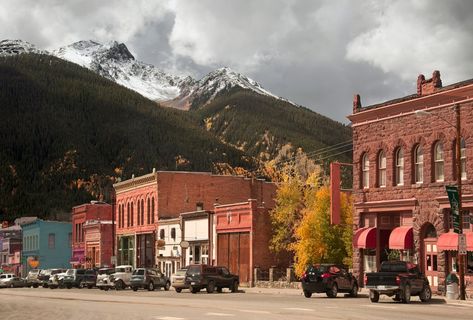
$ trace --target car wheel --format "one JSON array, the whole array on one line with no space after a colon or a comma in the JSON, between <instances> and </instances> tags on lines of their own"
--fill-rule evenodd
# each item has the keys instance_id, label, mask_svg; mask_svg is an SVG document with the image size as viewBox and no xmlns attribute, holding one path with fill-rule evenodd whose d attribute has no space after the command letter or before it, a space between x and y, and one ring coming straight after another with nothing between
<instances>
[{"instance_id":1,"label":"car wheel","mask_svg":"<svg viewBox=\"0 0 473 320\"><path fill-rule=\"evenodd\" d=\"M33 288L38 288L38 286L39 285L35 284L34 283Z\"/></svg>"},{"instance_id":2,"label":"car wheel","mask_svg":"<svg viewBox=\"0 0 473 320\"><path fill-rule=\"evenodd\" d=\"M401 301L401 298L399 293L397 293L393 298L394 301Z\"/></svg>"},{"instance_id":3,"label":"car wheel","mask_svg":"<svg viewBox=\"0 0 473 320\"><path fill-rule=\"evenodd\" d=\"M124 288L124 284L122 280L118 280L115 284L115 289L118 290L123 290Z\"/></svg>"},{"instance_id":4,"label":"car wheel","mask_svg":"<svg viewBox=\"0 0 473 320\"><path fill-rule=\"evenodd\" d=\"M138 289L138 287L132 287L132 289L135 293Z\"/></svg>"},{"instance_id":5,"label":"car wheel","mask_svg":"<svg viewBox=\"0 0 473 320\"><path fill-rule=\"evenodd\" d=\"M238 281L234 281L231 287L231 292L234 293L238 292Z\"/></svg>"},{"instance_id":6,"label":"car wheel","mask_svg":"<svg viewBox=\"0 0 473 320\"><path fill-rule=\"evenodd\" d=\"M87 287L88 289L92 289L94 287L92 285L88 285Z\"/></svg>"},{"instance_id":7,"label":"car wheel","mask_svg":"<svg viewBox=\"0 0 473 320\"><path fill-rule=\"evenodd\" d=\"M155 287L154 288L154 283L151 281L150 280L148 287L148 291L154 291Z\"/></svg>"},{"instance_id":8,"label":"car wheel","mask_svg":"<svg viewBox=\"0 0 473 320\"><path fill-rule=\"evenodd\" d=\"M358 286L356 282L353 285L353 286L350 292L350 297L357 297L358 295Z\"/></svg>"},{"instance_id":9,"label":"car wheel","mask_svg":"<svg viewBox=\"0 0 473 320\"><path fill-rule=\"evenodd\" d=\"M206 289L207 293L213 293L215 288L215 285L213 281L210 281L207 286Z\"/></svg>"},{"instance_id":10,"label":"car wheel","mask_svg":"<svg viewBox=\"0 0 473 320\"><path fill-rule=\"evenodd\" d=\"M182 292L182 288L175 288L175 290L177 293L181 293Z\"/></svg>"},{"instance_id":11,"label":"car wheel","mask_svg":"<svg viewBox=\"0 0 473 320\"><path fill-rule=\"evenodd\" d=\"M42 287L44 288L48 288L48 284L43 284Z\"/></svg>"},{"instance_id":12,"label":"car wheel","mask_svg":"<svg viewBox=\"0 0 473 320\"><path fill-rule=\"evenodd\" d=\"M410 289L410 285L406 285L403 292L402 293L401 299L402 303L410 303L411 294Z\"/></svg>"},{"instance_id":13,"label":"car wheel","mask_svg":"<svg viewBox=\"0 0 473 320\"><path fill-rule=\"evenodd\" d=\"M102 289L105 291L108 291L109 289L110 288L106 287Z\"/></svg>"},{"instance_id":14,"label":"car wheel","mask_svg":"<svg viewBox=\"0 0 473 320\"><path fill-rule=\"evenodd\" d=\"M369 298L371 302L376 303L379 301L379 293L377 291L371 290L370 290L369 294Z\"/></svg>"},{"instance_id":15,"label":"car wheel","mask_svg":"<svg viewBox=\"0 0 473 320\"><path fill-rule=\"evenodd\" d=\"M66 287L68 288L66 289L72 289L72 285L70 284L69 283Z\"/></svg>"},{"instance_id":16,"label":"car wheel","mask_svg":"<svg viewBox=\"0 0 473 320\"><path fill-rule=\"evenodd\" d=\"M329 290L326 292L328 293L326 293L329 298L336 298L336 297L338 293L338 288L336 283L333 283Z\"/></svg>"},{"instance_id":17,"label":"car wheel","mask_svg":"<svg viewBox=\"0 0 473 320\"><path fill-rule=\"evenodd\" d=\"M167 282L166 283L164 287L165 291L169 291L169 290L171 286L170 282L169 281Z\"/></svg>"},{"instance_id":18,"label":"car wheel","mask_svg":"<svg viewBox=\"0 0 473 320\"><path fill-rule=\"evenodd\" d=\"M430 288L427 284L422 290L419 296L421 301L424 302L426 302L430 300L432 296L432 293Z\"/></svg>"},{"instance_id":19,"label":"car wheel","mask_svg":"<svg viewBox=\"0 0 473 320\"><path fill-rule=\"evenodd\" d=\"M305 290L304 289L304 293L303 291L305 297L307 298L311 298L312 294L312 292Z\"/></svg>"},{"instance_id":20,"label":"car wheel","mask_svg":"<svg viewBox=\"0 0 473 320\"><path fill-rule=\"evenodd\" d=\"M217 287L217 291L218 293L222 293L222 287Z\"/></svg>"},{"instance_id":21,"label":"car wheel","mask_svg":"<svg viewBox=\"0 0 473 320\"><path fill-rule=\"evenodd\" d=\"M195 294L199 291L201 291L197 288L193 287L191 287L191 291L194 295Z\"/></svg>"}]
</instances>

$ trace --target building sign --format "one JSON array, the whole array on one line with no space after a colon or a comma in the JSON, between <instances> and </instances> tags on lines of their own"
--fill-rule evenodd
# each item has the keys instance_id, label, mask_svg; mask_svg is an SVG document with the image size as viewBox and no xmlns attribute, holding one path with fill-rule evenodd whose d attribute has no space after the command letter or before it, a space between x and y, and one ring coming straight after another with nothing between
<instances>
[{"instance_id":1,"label":"building sign","mask_svg":"<svg viewBox=\"0 0 473 320\"><path fill-rule=\"evenodd\" d=\"M454 231L456 233L460 233L460 229L461 227L460 223L459 208L459 199L458 188L455 186L446 186L446 190L448 195L449 200L452 214L452 219Z\"/></svg>"},{"instance_id":2,"label":"building sign","mask_svg":"<svg viewBox=\"0 0 473 320\"><path fill-rule=\"evenodd\" d=\"M29 265L30 265L31 268L35 269L39 266L39 262L38 257L34 256L29 256L27 260Z\"/></svg>"},{"instance_id":3,"label":"building sign","mask_svg":"<svg viewBox=\"0 0 473 320\"><path fill-rule=\"evenodd\" d=\"M466 235L464 234L459 234L458 237L458 253L461 255L466 255L467 253L467 246Z\"/></svg>"}]
</instances>

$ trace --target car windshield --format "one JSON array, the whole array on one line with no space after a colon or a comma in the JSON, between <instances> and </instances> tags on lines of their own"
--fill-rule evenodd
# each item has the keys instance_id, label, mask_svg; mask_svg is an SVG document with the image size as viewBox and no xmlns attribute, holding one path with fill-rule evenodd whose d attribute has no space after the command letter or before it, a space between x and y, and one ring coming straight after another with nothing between
<instances>
[{"instance_id":1,"label":"car windshield","mask_svg":"<svg viewBox=\"0 0 473 320\"><path fill-rule=\"evenodd\" d=\"M112 274L114 271L114 269L99 269L98 274L101 275L105 274L109 275L107 274Z\"/></svg>"},{"instance_id":2,"label":"car windshield","mask_svg":"<svg viewBox=\"0 0 473 320\"><path fill-rule=\"evenodd\" d=\"M402 263L382 263L381 266L380 271L383 272L407 272L407 269L406 264Z\"/></svg>"},{"instance_id":3,"label":"car windshield","mask_svg":"<svg viewBox=\"0 0 473 320\"><path fill-rule=\"evenodd\" d=\"M133 271L133 275L143 275L145 274L145 270L143 269L137 269Z\"/></svg>"},{"instance_id":4,"label":"car windshield","mask_svg":"<svg viewBox=\"0 0 473 320\"><path fill-rule=\"evenodd\" d=\"M311 265L313 266L309 266L308 271L310 273L320 273L320 274L328 272L328 270L329 266L327 265Z\"/></svg>"},{"instance_id":5,"label":"car windshield","mask_svg":"<svg viewBox=\"0 0 473 320\"><path fill-rule=\"evenodd\" d=\"M39 273L42 275L50 275L51 274L51 270L43 270Z\"/></svg>"},{"instance_id":6,"label":"car windshield","mask_svg":"<svg viewBox=\"0 0 473 320\"><path fill-rule=\"evenodd\" d=\"M125 268L121 267L120 268L116 268L115 271L116 272L126 272Z\"/></svg>"},{"instance_id":7,"label":"car windshield","mask_svg":"<svg viewBox=\"0 0 473 320\"><path fill-rule=\"evenodd\" d=\"M52 275L57 274L63 272L61 269L55 269L57 270L52 270L51 273Z\"/></svg>"},{"instance_id":8,"label":"car windshield","mask_svg":"<svg viewBox=\"0 0 473 320\"><path fill-rule=\"evenodd\" d=\"M180 269L176 271L175 275L180 276L184 276L186 273L187 269Z\"/></svg>"},{"instance_id":9,"label":"car windshield","mask_svg":"<svg viewBox=\"0 0 473 320\"><path fill-rule=\"evenodd\" d=\"M197 265L198 266L190 266L187 271L187 274L200 274L200 271L201 267Z\"/></svg>"},{"instance_id":10,"label":"car windshield","mask_svg":"<svg viewBox=\"0 0 473 320\"><path fill-rule=\"evenodd\" d=\"M67 275L73 275L74 274L74 270L72 269L68 269L66 272Z\"/></svg>"}]
</instances>

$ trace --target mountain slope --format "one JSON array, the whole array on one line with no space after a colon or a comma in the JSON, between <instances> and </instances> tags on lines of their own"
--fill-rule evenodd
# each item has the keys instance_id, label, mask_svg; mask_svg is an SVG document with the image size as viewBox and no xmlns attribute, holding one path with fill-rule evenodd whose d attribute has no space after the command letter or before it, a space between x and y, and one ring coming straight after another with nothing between
<instances>
[{"instance_id":1,"label":"mountain slope","mask_svg":"<svg viewBox=\"0 0 473 320\"><path fill-rule=\"evenodd\" d=\"M288 102L268 96L259 95L249 90L234 90L225 95L221 96L211 103L195 111L200 120L208 131L213 133L223 141L240 149L250 155L262 160L274 159L281 148L286 145L290 145L293 149L301 147L305 152L311 152L335 145L344 143L348 144L351 140L351 131L349 127L302 107L296 106ZM315 159L324 158L325 162L336 159L342 161L351 161L351 148L349 146L341 150L322 153L312 153ZM335 154L347 149L345 154Z\"/></svg>"},{"instance_id":2,"label":"mountain slope","mask_svg":"<svg viewBox=\"0 0 473 320\"><path fill-rule=\"evenodd\" d=\"M220 142L214 136L195 124L195 115L174 109L164 108L134 92L122 87L79 66L48 55L25 54L8 57L0 57L0 105L2 116L0 120L0 217L10 219L22 214L36 214L43 217L70 211L71 206L102 196L108 199L111 183L118 177L129 178L132 173L138 175L150 172L153 167L162 170L176 170L211 171L217 163L229 163L232 167L240 166L249 169L253 168L244 153Z\"/></svg>"}]
</instances>

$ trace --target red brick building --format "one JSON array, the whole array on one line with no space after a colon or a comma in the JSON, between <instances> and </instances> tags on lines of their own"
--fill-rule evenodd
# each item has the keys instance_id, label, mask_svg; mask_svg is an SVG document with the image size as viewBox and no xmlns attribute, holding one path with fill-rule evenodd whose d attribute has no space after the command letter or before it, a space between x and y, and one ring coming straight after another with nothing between
<instances>
[{"instance_id":1,"label":"red brick building","mask_svg":"<svg viewBox=\"0 0 473 320\"><path fill-rule=\"evenodd\" d=\"M113 236L113 226L111 220L86 220L83 226L85 245L85 268L93 268L108 267L112 266L111 258L113 254L112 250L113 242L112 244Z\"/></svg>"},{"instance_id":2,"label":"red brick building","mask_svg":"<svg viewBox=\"0 0 473 320\"><path fill-rule=\"evenodd\" d=\"M417 94L362 108L359 95L355 96L352 114L347 117L351 120L353 129L354 197L354 223L356 227L354 239L354 270L362 284L363 272L377 269L381 262L393 256L418 263L427 276L434 291L445 291L445 276L457 269L457 238L452 232L450 208L445 186L456 184L456 163L455 159L456 131L456 114L453 106L460 106L461 124L461 156L463 195L463 208L471 212L473 208L473 79L443 87L439 72L435 71L432 78L427 80L421 74L417 80ZM467 212L462 225L468 239L468 249L466 275L467 283L473 283L473 237L472 228Z\"/></svg>"},{"instance_id":3,"label":"red brick building","mask_svg":"<svg viewBox=\"0 0 473 320\"><path fill-rule=\"evenodd\" d=\"M116 206L115 210L117 242L117 254L118 264L130 264L134 266L153 266L157 264L156 257L156 232L159 218L164 217L168 218L179 217L181 213L195 212L197 204L203 210L211 210L216 202L224 204L245 201L249 199L262 199L264 196L267 203L271 203L273 197L267 198L268 188L273 188L273 184L259 180L247 179L243 177L214 175L210 173L196 172L178 172L159 171L114 184L116 195Z\"/></svg>"},{"instance_id":4,"label":"red brick building","mask_svg":"<svg viewBox=\"0 0 473 320\"><path fill-rule=\"evenodd\" d=\"M85 237L85 233L84 224L89 220L111 221L112 217L112 205L103 202L93 201L91 203L83 204L72 208L72 248L71 265L76 268L81 268L85 267L86 258Z\"/></svg>"},{"instance_id":5,"label":"red brick building","mask_svg":"<svg viewBox=\"0 0 473 320\"><path fill-rule=\"evenodd\" d=\"M272 199L269 204L253 199L244 202L215 206L216 231L217 239L217 264L227 266L231 272L239 275L241 284L253 284L253 268L258 267L268 270L272 265L278 265L277 256L269 251L269 243L272 233L269 210L273 208ZM268 189L268 199L271 192L276 192L274 184L272 190Z\"/></svg>"}]
</instances>

